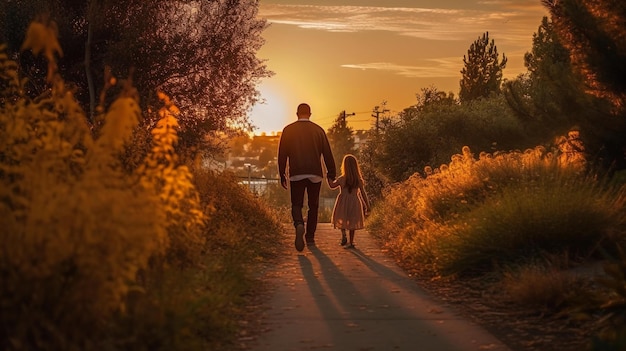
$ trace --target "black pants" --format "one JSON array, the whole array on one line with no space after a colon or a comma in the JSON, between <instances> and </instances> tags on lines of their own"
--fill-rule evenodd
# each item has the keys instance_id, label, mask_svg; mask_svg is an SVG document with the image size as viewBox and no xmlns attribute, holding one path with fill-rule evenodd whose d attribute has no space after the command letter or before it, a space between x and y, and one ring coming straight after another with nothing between
<instances>
[{"instance_id":1,"label":"black pants","mask_svg":"<svg viewBox=\"0 0 626 351\"><path fill-rule=\"evenodd\" d=\"M314 241L314 237L317 225L318 218L319 200L320 191L322 182L314 183L309 178L297 181L290 181L291 196L292 212L292 216L295 227L300 223L304 224L303 214L302 212L304 201L305 191L308 198L308 208L306 225L305 240L308 242Z\"/></svg>"}]
</instances>

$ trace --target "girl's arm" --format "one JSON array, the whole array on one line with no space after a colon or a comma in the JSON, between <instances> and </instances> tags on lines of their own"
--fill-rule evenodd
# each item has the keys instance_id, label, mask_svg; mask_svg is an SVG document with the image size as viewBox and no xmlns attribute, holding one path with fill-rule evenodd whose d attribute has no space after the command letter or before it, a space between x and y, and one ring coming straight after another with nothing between
<instances>
[{"instance_id":1,"label":"girl's arm","mask_svg":"<svg viewBox=\"0 0 626 351\"><path fill-rule=\"evenodd\" d=\"M333 189L337 188L340 184L339 182L339 178L332 180L328 178L327 177L328 183L330 188Z\"/></svg>"}]
</instances>

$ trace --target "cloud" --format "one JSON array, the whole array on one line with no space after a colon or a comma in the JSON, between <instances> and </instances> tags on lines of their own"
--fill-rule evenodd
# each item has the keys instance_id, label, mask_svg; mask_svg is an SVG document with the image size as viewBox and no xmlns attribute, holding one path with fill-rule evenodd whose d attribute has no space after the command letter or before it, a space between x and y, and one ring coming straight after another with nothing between
<instances>
[{"instance_id":1,"label":"cloud","mask_svg":"<svg viewBox=\"0 0 626 351\"><path fill-rule=\"evenodd\" d=\"M352 69L384 71L410 78L440 78L459 77L461 64L459 58L456 57L452 58L447 58L429 59L423 60L424 65L414 66L402 65L386 62L365 63L357 64L345 64L340 66L342 67Z\"/></svg>"},{"instance_id":2,"label":"cloud","mask_svg":"<svg viewBox=\"0 0 626 351\"><path fill-rule=\"evenodd\" d=\"M449 9L427 8L355 6L329 6L262 4L260 8L260 16L273 23L297 26L301 28L337 32L384 31L406 36L429 40L445 41L456 40L474 40L485 31L498 32L499 40L509 41L517 45L527 46L529 38L527 22L536 18L537 26L540 23L542 8L536 1L493 1L483 1L484 5L478 9Z\"/></svg>"},{"instance_id":3,"label":"cloud","mask_svg":"<svg viewBox=\"0 0 626 351\"><path fill-rule=\"evenodd\" d=\"M528 10L537 11L546 10L543 6L540 1L534 0L484 0L476 2L478 5L495 6L502 8L506 10Z\"/></svg>"}]
</instances>

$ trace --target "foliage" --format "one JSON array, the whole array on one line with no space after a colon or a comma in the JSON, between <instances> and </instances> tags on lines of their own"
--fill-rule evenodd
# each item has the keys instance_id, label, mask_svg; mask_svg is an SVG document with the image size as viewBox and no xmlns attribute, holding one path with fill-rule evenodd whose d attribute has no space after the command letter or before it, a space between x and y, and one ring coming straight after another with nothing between
<instances>
[{"instance_id":1,"label":"foliage","mask_svg":"<svg viewBox=\"0 0 626 351\"><path fill-rule=\"evenodd\" d=\"M504 91L507 101L523 124L525 129L531 132L536 144L572 129L578 129L586 145L590 161L605 168L610 168L615 160L615 155L610 155L621 141L624 120L617 119L611 114L609 105L598 98L585 92L583 79L575 70L569 56L569 51L563 46L553 23L545 16L533 38L533 46L531 51L525 55L525 64L528 69L528 73L505 83Z\"/></svg>"},{"instance_id":2,"label":"foliage","mask_svg":"<svg viewBox=\"0 0 626 351\"><path fill-rule=\"evenodd\" d=\"M589 0L567 0L563 1L543 0L542 3L549 9L554 28L563 46L568 50L573 69L582 79L585 84L586 91L610 104L609 113L592 115L588 126L599 126L599 149L603 151L603 163L606 168L621 170L626 168L626 158L624 152L626 145L623 136L626 129L626 84L624 63L626 52L624 36L626 33L626 7L622 1L616 0L605 1Z\"/></svg>"},{"instance_id":3,"label":"foliage","mask_svg":"<svg viewBox=\"0 0 626 351\"><path fill-rule=\"evenodd\" d=\"M250 293L255 277L251 268L272 257L279 226L271 214L262 209L262 204L233 190L221 196L211 190L238 189L231 180L215 177L192 176L191 171L179 163L174 147L177 140L175 107L166 100L156 127L153 131L152 149L140 166L130 173L121 162L141 116L136 91L128 80L118 87L120 93L103 112L103 123L96 138L92 136L83 111L56 69L56 58L61 52L52 27L36 22L30 27L24 48L44 55L47 60L48 92L34 98L28 96L27 81L18 74L18 66L5 51L0 51L0 215L2 254L0 258L0 349L93 350L112 349L151 350L203 349L222 346L232 339L245 294ZM240 240L244 230L248 240Z\"/></svg>"},{"instance_id":4,"label":"foliage","mask_svg":"<svg viewBox=\"0 0 626 351\"><path fill-rule=\"evenodd\" d=\"M437 169L426 168L426 179L416 174L406 181L390 189L381 205L376 206L368 224L371 230L381 236L391 249L407 260L430 268L432 272L444 274L478 272L494 269L494 265L519 262L547 253L569 252L572 257L589 255L603 241L619 241L623 223L623 192L615 192L613 188L605 188L598 182L583 176L584 164L581 159L546 153L542 147L522 152L482 153L477 161L468 148L464 147L463 154L453 156L452 162Z\"/></svg>"},{"instance_id":5,"label":"foliage","mask_svg":"<svg viewBox=\"0 0 626 351\"><path fill-rule=\"evenodd\" d=\"M567 129L578 123L574 118L578 115L574 113L581 108L583 97L580 80L574 75L568 51L562 46L552 23L547 17L543 17L541 24L533 35L533 44L531 52L526 53L524 57L525 65L528 69L528 73L505 83L505 94L509 103L524 122L535 128L541 128L542 137L546 138L545 133L554 132L555 128Z\"/></svg>"},{"instance_id":6,"label":"foliage","mask_svg":"<svg viewBox=\"0 0 626 351\"><path fill-rule=\"evenodd\" d=\"M472 43L467 54L463 58L464 67L461 72L462 76L460 83L459 99L462 103L482 98L488 97L493 93L499 93L502 80L502 71L506 67L507 59L504 53L500 59L494 40L489 41L489 33L485 32L482 36Z\"/></svg>"},{"instance_id":7,"label":"foliage","mask_svg":"<svg viewBox=\"0 0 626 351\"><path fill-rule=\"evenodd\" d=\"M347 125L346 117L346 112L342 111L337 117L331 127L327 130L327 134L333 155L337 171L340 172L343 157L348 154L356 154L355 143L354 130ZM338 193L338 189L331 189L326 186L322 186L320 195L323 197L332 198L336 197ZM320 211L320 221L326 220L330 221L330 216L326 212L328 211Z\"/></svg>"},{"instance_id":8,"label":"foliage","mask_svg":"<svg viewBox=\"0 0 626 351\"><path fill-rule=\"evenodd\" d=\"M562 1L548 0L542 0L543 4L549 9L552 19L563 44L570 52L572 61L585 79L591 92L607 99L613 103L616 108L620 110L623 119L626 96L626 70L623 63L626 59L626 43L623 38L626 33L626 7L622 1L618 0L603 1L591 0L566 0Z\"/></svg>"},{"instance_id":9,"label":"foliage","mask_svg":"<svg viewBox=\"0 0 626 351\"><path fill-rule=\"evenodd\" d=\"M359 149L359 159L362 173L368 198L372 204L375 204L378 200L382 198L383 189L389 184L389 180L382 172L377 169L375 161L379 151L378 148L381 144L382 137L381 134L369 132L368 141Z\"/></svg>"},{"instance_id":10,"label":"foliage","mask_svg":"<svg viewBox=\"0 0 626 351\"><path fill-rule=\"evenodd\" d=\"M337 170L339 170L341 165L342 160L345 155L355 153L355 141L353 128L348 127L346 119L346 112L342 111L335 120L332 126L328 129L327 134L332 150Z\"/></svg>"},{"instance_id":11,"label":"foliage","mask_svg":"<svg viewBox=\"0 0 626 351\"><path fill-rule=\"evenodd\" d=\"M192 180L192 175L187 166L180 164L175 149L178 138L177 134L178 124L176 117L179 113L178 107L174 106L165 94L159 93L165 105L160 112L161 118L152 131L152 148L145 160L137 169L141 182L147 187L156 190L165 212L165 219L169 235L168 263L189 264L195 262L205 239L201 236L206 216L200 207L200 201Z\"/></svg>"},{"instance_id":12,"label":"foliage","mask_svg":"<svg viewBox=\"0 0 626 351\"><path fill-rule=\"evenodd\" d=\"M377 138L370 139L368 143L372 144L370 151L371 157L365 159L376 171L390 182L397 182L405 180L413 173L420 172L428 165L439 165L449 162L451 156L464 145L468 145L471 149L489 152L495 148L507 150L528 147L527 137L521 125L501 96L495 96L488 99L481 99L460 105L449 99L445 99L422 106L417 106L405 109L394 121L391 125L385 127L384 132Z\"/></svg>"},{"instance_id":13,"label":"foliage","mask_svg":"<svg viewBox=\"0 0 626 351\"><path fill-rule=\"evenodd\" d=\"M207 224L211 233L209 247L213 250L225 250L235 255L246 254L237 252L232 249L247 249L258 247L259 253L274 246L270 239L278 232L280 228L276 219L276 213L261 199L257 197L246 188L238 184L235 177L226 173L216 174L207 170L199 170L195 172L194 183L201 195L202 207L210 210L204 210L220 214L219 216L211 216Z\"/></svg>"},{"instance_id":14,"label":"foliage","mask_svg":"<svg viewBox=\"0 0 626 351\"><path fill-rule=\"evenodd\" d=\"M0 55L3 83L0 123L2 131L0 173L2 185L1 220L2 230L0 240L4 249L0 261L1 278L2 330L3 349L35 348L66 349L91 348L85 342L99 337L108 317L124 307L124 295L138 287L134 275L146 268L150 256L166 249L164 239L163 212L151 190L125 176L115 159L138 122L139 109L130 87L125 87L122 96L113 103L107 113L99 138L92 139L80 108L56 71L55 57L59 52L59 47L49 27L36 23L31 26L24 48L43 53L50 60L48 77L51 90L48 94L32 100L24 94L24 81L18 76L17 65L9 60L5 51Z\"/></svg>"},{"instance_id":15,"label":"foliage","mask_svg":"<svg viewBox=\"0 0 626 351\"><path fill-rule=\"evenodd\" d=\"M43 16L59 24L60 42L65 52L59 66L64 77L73 82L79 104L88 111L95 111L94 106L105 89L97 89L92 81L106 81L106 67L110 67L112 75L120 77L132 76L144 111L159 109L160 103L155 91L165 91L183 112L178 115L181 137L178 148L191 156L212 146L205 138L211 132L229 130L234 127L251 128L246 116L249 109L258 99L257 82L271 73L256 55L263 42L261 35L266 26L265 21L257 18L258 0L196 1L126 1L114 0L81 2L61 0L48 1L28 0L9 0L0 5L0 30L5 36L0 39L8 40L10 55L17 55L27 24L38 16ZM19 57L22 66L34 67L22 73L29 76L27 88L32 98L46 89L41 62L26 52ZM159 118L146 113L145 125L153 126ZM88 115L90 122L95 123L94 113Z\"/></svg>"}]
</instances>

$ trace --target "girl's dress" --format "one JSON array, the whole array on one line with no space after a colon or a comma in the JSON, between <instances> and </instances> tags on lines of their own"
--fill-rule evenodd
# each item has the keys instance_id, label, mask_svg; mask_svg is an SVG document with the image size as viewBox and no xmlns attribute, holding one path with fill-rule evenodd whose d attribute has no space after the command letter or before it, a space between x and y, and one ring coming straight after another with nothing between
<instances>
[{"instance_id":1,"label":"girl's dress","mask_svg":"<svg viewBox=\"0 0 626 351\"><path fill-rule=\"evenodd\" d=\"M346 182L345 176L342 175L335 180L329 183L330 187L333 188L340 186L340 192L335 203L332 216L332 222L335 229L355 230L364 228L364 217L365 219L363 203L367 203L367 198L364 189L360 188L353 189L349 191L345 184Z\"/></svg>"}]
</instances>

